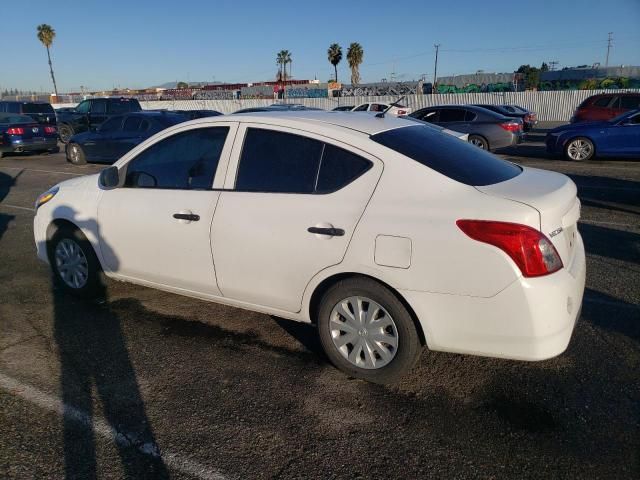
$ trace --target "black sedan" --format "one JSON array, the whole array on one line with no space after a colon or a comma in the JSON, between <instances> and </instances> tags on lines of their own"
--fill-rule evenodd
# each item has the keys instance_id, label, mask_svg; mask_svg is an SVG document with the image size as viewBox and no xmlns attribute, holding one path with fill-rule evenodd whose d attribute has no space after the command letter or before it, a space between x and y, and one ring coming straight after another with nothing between
<instances>
[{"instance_id":1,"label":"black sedan","mask_svg":"<svg viewBox=\"0 0 640 480\"><path fill-rule=\"evenodd\" d=\"M142 111L112 117L94 131L77 134L71 137L66 147L66 155L69 162L76 164L83 164L87 162L112 163L144 140L161 131L173 125L189 120L185 115L161 111Z\"/></svg>"},{"instance_id":2,"label":"black sedan","mask_svg":"<svg viewBox=\"0 0 640 480\"><path fill-rule=\"evenodd\" d=\"M487 109L504 116L522 120L524 131L530 131L537 123L537 116L532 112L526 111L520 107L509 105L478 104L473 104L475 106Z\"/></svg>"},{"instance_id":3,"label":"black sedan","mask_svg":"<svg viewBox=\"0 0 640 480\"><path fill-rule=\"evenodd\" d=\"M38 151L42 151L57 152L59 149L57 145L57 130L55 126L42 126L29 116L10 113L0 113L0 158L9 153L14 153Z\"/></svg>"}]
</instances>

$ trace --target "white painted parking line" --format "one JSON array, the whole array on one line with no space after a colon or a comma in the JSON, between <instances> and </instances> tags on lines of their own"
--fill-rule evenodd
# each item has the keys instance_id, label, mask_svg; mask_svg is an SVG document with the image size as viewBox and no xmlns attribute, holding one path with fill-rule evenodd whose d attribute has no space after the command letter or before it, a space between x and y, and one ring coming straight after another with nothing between
<instances>
[{"instance_id":1,"label":"white painted parking line","mask_svg":"<svg viewBox=\"0 0 640 480\"><path fill-rule=\"evenodd\" d=\"M23 210L33 212L36 210L33 208L26 207L13 205L4 203L0 203L1 208L2 207L6 207Z\"/></svg>"},{"instance_id":2,"label":"white painted parking line","mask_svg":"<svg viewBox=\"0 0 640 480\"><path fill-rule=\"evenodd\" d=\"M93 429L96 434L124 446L131 446L130 439L135 437L135 435L119 431L101 418L94 418L79 409L65 404L56 397L1 373L0 374L0 388L46 410L68 418L85 428ZM142 454L154 457L161 456L166 465L182 473L204 480L225 480L229 478L218 471L205 466L171 451L164 451L160 454L158 446L149 442L136 447Z\"/></svg>"},{"instance_id":3,"label":"white painted parking line","mask_svg":"<svg viewBox=\"0 0 640 480\"><path fill-rule=\"evenodd\" d=\"M17 170L21 170L31 172L58 174L76 176L83 176L91 173L78 173L59 171L54 171L38 169L34 169L18 167L0 166L0 170L5 169ZM96 171L92 173L97 173Z\"/></svg>"}]
</instances>

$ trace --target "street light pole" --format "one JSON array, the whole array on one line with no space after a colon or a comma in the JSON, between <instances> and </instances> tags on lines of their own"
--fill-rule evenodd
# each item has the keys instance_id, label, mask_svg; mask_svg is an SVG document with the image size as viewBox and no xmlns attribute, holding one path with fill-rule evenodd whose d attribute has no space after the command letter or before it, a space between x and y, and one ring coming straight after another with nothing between
<instances>
[{"instance_id":1,"label":"street light pole","mask_svg":"<svg viewBox=\"0 0 640 480\"><path fill-rule=\"evenodd\" d=\"M438 55L440 44L436 44L434 45L435 49L435 62L434 66L433 89L433 93L437 93L437 71L438 59Z\"/></svg>"}]
</instances>

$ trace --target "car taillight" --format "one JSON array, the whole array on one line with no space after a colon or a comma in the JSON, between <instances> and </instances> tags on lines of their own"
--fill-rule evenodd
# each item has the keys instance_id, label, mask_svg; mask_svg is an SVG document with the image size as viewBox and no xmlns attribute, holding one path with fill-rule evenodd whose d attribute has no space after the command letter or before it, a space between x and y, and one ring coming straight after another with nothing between
<instances>
[{"instance_id":1,"label":"car taillight","mask_svg":"<svg viewBox=\"0 0 640 480\"><path fill-rule=\"evenodd\" d=\"M24 129L21 127L10 127L6 132L7 134L12 135L20 135L24 134Z\"/></svg>"},{"instance_id":2,"label":"car taillight","mask_svg":"<svg viewBox=\"0 0 640 480\"><path fill-rule=\"evenodd\" d=\"M50 134L56 133L57 131L56 127L51 126L48 126L44 127L44 132Z\"/></svg>"},{"instance_id":3,"label":"car taillight","mask_svg":"<svg viewBox=\"0 0 640 480\"><path fill-rule=\"evenodd\" d=\"M474 240L492 245L504 251L516 264L525 277L535 277L554 273L563 267L562 261L553 245L547 237L539 231L526 225L505 222L478 220L459 220L455 223L465 234Z\"/></svg>"},{"instance_id":4,"label":"car taillight","mask_svg":"<svg viewBox=\"0 0 640 480\"><path fill-rule=\"evenodd\" d=\"M407 111L405 110L398 110L397 113L398 116L405 115L407 114Z\"/></svg>"},{"instance_id":5,"label":"car taillight","mask_svg":"<svg viewBox=\"0 0 640 480\"><path fill-rule=\"evenodd\" d=\"M515 122L506 122L504 123L499 124L503 129L512 132L516 132L521 130L523 126L519 123Z\"/></svg>"}]
</instances>

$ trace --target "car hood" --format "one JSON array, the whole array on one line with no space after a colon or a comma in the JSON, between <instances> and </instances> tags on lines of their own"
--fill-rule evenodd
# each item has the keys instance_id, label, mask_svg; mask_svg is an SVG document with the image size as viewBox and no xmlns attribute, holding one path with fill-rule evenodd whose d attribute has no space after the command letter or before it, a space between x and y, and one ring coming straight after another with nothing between
<instances>
[{"instance_id":1,"label":"car hood","mask_svg":"<svg viewBox=\"0 0 640 480\"><path fill-rule=\"evenodd\" d=\"M62 189L68 189L72 188L77 189L95 188L98 182L99 174L93 174L89 175L85 175L65 180L56 185Z\"/></svg>"},{"instance_id":2,"label":"car hood","mask_svg":"<svg viewBox=\"0 0 640 480\"><path fill-rule=\"evenodd\" d=\"M605 121L598 121L596 122L588 122L569 124L560 126L553 129L548 133L554 134L561 133L566 131L575 130L582 130L594 128L598 128L605 127L610 125L610 123Z\"/></svg>"}]
</instances>

